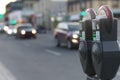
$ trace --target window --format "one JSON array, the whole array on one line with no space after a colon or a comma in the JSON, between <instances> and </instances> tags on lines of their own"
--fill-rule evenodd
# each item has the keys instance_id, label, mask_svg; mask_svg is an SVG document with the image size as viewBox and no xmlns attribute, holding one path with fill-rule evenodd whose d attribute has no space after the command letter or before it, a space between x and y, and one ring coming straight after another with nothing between
<instances>
[{"instance_id":1,"label":"window","mask_svg":"<svg viewBox=\"0 0 120 80\"><path fill-rule=\"evenodd\" d=\"M119 4L120 3L116 0L110 2L112 2L112 7L114 8L118 8Z\"/></svg>"},{"instance_id":2,"label":"window","mask_svg":"<svg viewBox=\"0 0 120 80\"><path fill-rule=\"evenodd\" d=\"M69 30L73 31L78 30L80 30L80 25L69 25Z\"/></svg>"},{"instance_id":3,"label":"window","mask_svg":"<svg viewBox=\"0 0 120 80\"><path fill-rule=\"evenodd\" d=\"M33 4L31 2L30 7L33 8Z\"/></svg>"},{"instance_id":4,"label":"window","mask_svg":"<svg viewBox=\"0 0 120 80\"><path fill-rule=\"evenodd\" d=\"M71 5L70 8L71 8L71 12L73 12L73 5Z\"/></svg>"}]
</instances>

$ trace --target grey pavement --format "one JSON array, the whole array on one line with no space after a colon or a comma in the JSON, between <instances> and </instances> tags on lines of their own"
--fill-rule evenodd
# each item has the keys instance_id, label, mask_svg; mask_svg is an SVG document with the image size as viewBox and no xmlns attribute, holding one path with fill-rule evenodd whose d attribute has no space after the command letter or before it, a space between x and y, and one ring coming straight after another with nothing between
<instances>
[{"instance_id":1,"label":"grey pavement","mask_svg":"<svg viewBox=\"0 0 120 80\"><path fill-rule=\"evenodd\" d=\"M1 69L5 68L3 72L0 72L0 77L4 72L4 76L7 77L9 76L7 75L11 75L9 79L8 80L85 80L86 79L85 75L82 70L79 58L79 55L77 50L70 50L63 47L64 48L57 48L55 47L53 38L51 34L44 34L38 35L38 39L34 40L35 39L17 40L13 37L9 37L3 34L1 34L0 37L0 64L1 62L0 68L1 66L3 67ZM5 80L6 80L8 79L2 79Z\"/></svg>"}]
</instances>

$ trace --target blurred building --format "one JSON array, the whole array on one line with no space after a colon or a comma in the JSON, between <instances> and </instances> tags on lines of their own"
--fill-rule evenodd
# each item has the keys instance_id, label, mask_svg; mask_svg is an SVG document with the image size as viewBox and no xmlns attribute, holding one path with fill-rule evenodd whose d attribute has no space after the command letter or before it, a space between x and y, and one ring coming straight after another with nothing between
<instances>
[{"instance_id":1,"label":"blurred building","mask_svg":"<svg viewBox=\"0 0 120 80\"><path fill-rule=\"evenodd\" d=\"M6 14L16 10L22 10L23 8L23 2L21 1L18 1L14 2L10 2L10 3L6 5Z\"/></svg>"},{"instance_id":2,"label":"blurred building","mask_svg":"<svg viewBox=\"0 0 120 80\"><path fill-rule=\"evenodd\" d=\"M27 9L32 9L33 10L34 9L34 5L40 1L38 0L22 0L24 4L24 8Z\"/></svg>"},{"instance_id":3,"label":"blurred building","mask_svg":"<svg viewBox=\"0 0 120 80\"><path fill-rule=\"evenodd\" d=\"M18 10L22 10L23 8L23 2L21 1L17 1L15 2L10 2L10 3L6 5L6 12L4 17L6 22L8 22L9 18L8 19L9 14L13 12Z\"/></svg>"},{"instance_id":4,"label":"blurred building","mask_svg":"<svg viewBox=\"0 0 120 80\"><path fill-rule=\"evenodd\" d=\"M67 2L63 1L58 0L60 1L54 0L40 0L38 4L37 2L34 6L34 8L35 12L40 19L39 19L41 23L42 21L42 25L44 25L48 28L52 27L50 26L51 24L51 18L55 18L57 20L61 20L59 21L63 20L63 19L67 14Z\"/></svg>"},{"instance_id":5,"label":"blurred building","mask_svg":"<svg viewBox=\"0 0 120 80\"><path fill-rule=\"evenodd\" d=\"M69 18L70 21L76 21L80 19L80 0L72 0L68 1L67 7Z\"/></svg>"},{"instance_id":6,"label":"blurred building","mask_svg":"<svg viewBox=\"0 0 120 80\"><path fill-rule=\"evenodd\" d=\"M50 13L51 17L55 17L57 21L62 21L66 18L67 14L67 2L59 1L52 1L51 4L50 9Z\"/></svg>"},{"instance_id":7,"label":"blurred building","mask_svg":"<svg viewBox=\"0 0 120 80\"><path fill-rule=\"evenodd\" d=\"M34 5L40 1L38 0L22 0L24 8L23 6L23 13L26 15L30 15L35 14L34 9Z\"/></svg>"},{"instance_id":8,"label":"blurred building","mask_svg":"<svg viewBox=\"0 0 120 80\"><path fill-rule=\"evenodd\" d=\"M82 9L93 8L97 11L98 8L103 5L107 5L111 8L113 12L115 17L120 17L120 0L70 0L72 1L68 1L68 15L71 17L69 18L72 22L73 21L79 20L80 16L80 13Z\"/></svg>"},{"instance_id":9,"label":"blurred building","mask_svg":"<svg viewBox=\"0 0 120 80\"><path fill-rule=\"evenodd\" d=\"M120 0L95 0L97 1L93 0L91 1L93 2L88 1L86 6L87 8L91 7L97 10L101 5L108 5L111 9L112 10L115 17L120 17ZM91 2L91 6L89 5Z\"/></svg>"}]
</instances>

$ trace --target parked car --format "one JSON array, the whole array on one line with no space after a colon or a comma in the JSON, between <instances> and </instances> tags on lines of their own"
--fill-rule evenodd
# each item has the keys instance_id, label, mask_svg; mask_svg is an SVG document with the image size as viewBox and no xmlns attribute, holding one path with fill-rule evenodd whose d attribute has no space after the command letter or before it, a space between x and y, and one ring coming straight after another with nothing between
<instances>
[{"instance_id":1,"label":"parked car","mask_svg":"<svg viewBox=\"0 0 120 80\"><path fill-rule=\"evenodd\" d=\"M3 33L4 31L5 24L4 23L0 23L0 33Z\"/></svg>"},{"instance_id":2,"label":"parked car","mask_svg":"<svg viewBox=\"0 0 120 80\"><path fill-rule=\"evenodd\" d=\"M15 35L17 32L16 28L14 27L16 26L11 25L7 28L9 29L5 32L9 35Z\"/></svg>"},{"instance_id":3,"label":"parked car","mask_svg":"<svg viewBox=\"0 0 120 80\"><path fill-rule=\"evenodd\" d=\"M16 38L35 38L36 40L36 36L37 32L35 28L30 24L20 24L16 25L16 31L17 29Z\"/></svg>"},{"instance_id":4,"label":"parked car","mask_svg":"<svg viewBox=\"0 0 120 80\"><path fill-rule=\"evenodd\" d=\"M77 47L78 49L79 43L79 30L80 28L79 23L73 22L67 22L69 23L65 22L60 23L58 24L56 29L54 31L54 35L56 42L56 46L58 46L58 47L62 45L60 44L66 44L67 46L67 48L72 49L70 48Z\"/></svg>"},{"instance_id":5,"label":"parked car","mask_svg":"<svg viewBox=\"0 0 120 80\"><path fill-rule=\"evenodd\" d=\"M37 32L40 33L46 33L47 31L45 27L40 25L38 25L37 28Z\"/></svg>"}]
</instances>

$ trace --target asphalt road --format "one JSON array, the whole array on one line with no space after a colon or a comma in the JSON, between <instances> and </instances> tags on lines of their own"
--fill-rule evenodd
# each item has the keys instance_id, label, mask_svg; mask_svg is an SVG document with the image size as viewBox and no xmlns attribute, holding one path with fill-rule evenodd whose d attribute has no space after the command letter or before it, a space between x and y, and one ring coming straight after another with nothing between
<instances>
[{"instance_id":1,"label":"asphalt road","mask_svg":"<svg viewBox=\"0 0 120 80\"><path fill-rule=\"evenodd\" d=\"M13 37L9 37L3 34L0 34L0 80L85 80L86 78L82 71L81 65L80 63L78 51L75 49L76 50L71 50L64 48L66 47L60 48L56 48L54 44L54 40L52 36L52 34L46 34L38 35L38 37L36 40L32 39L21 40L17 40Z\"/></svg>"},{"instance_id":2,"label":"asphalt road","mask_svg":"<svg viewBox=\"0 0 120 80\"><path fill-rule=\"evenodd\" d=\"M51 33L46 33L48 34L42 34L37 36L39 37L35 40L36 39L33 39L17 40L13 37L8 36L4 34L0 34L0 80L86 80L86 77L82 70L81 64L79 58L79 54L77 49L70 50L64 47L60 48L55 47L55 45L53 37ZM120 80L120 70L119 70L114 80ZM119 23L118 32L118 41L120 41L120 32L119 34L120 29L120 25ZM119 22L120 24L120 21Z\"/></svg>"}]
</instances>

